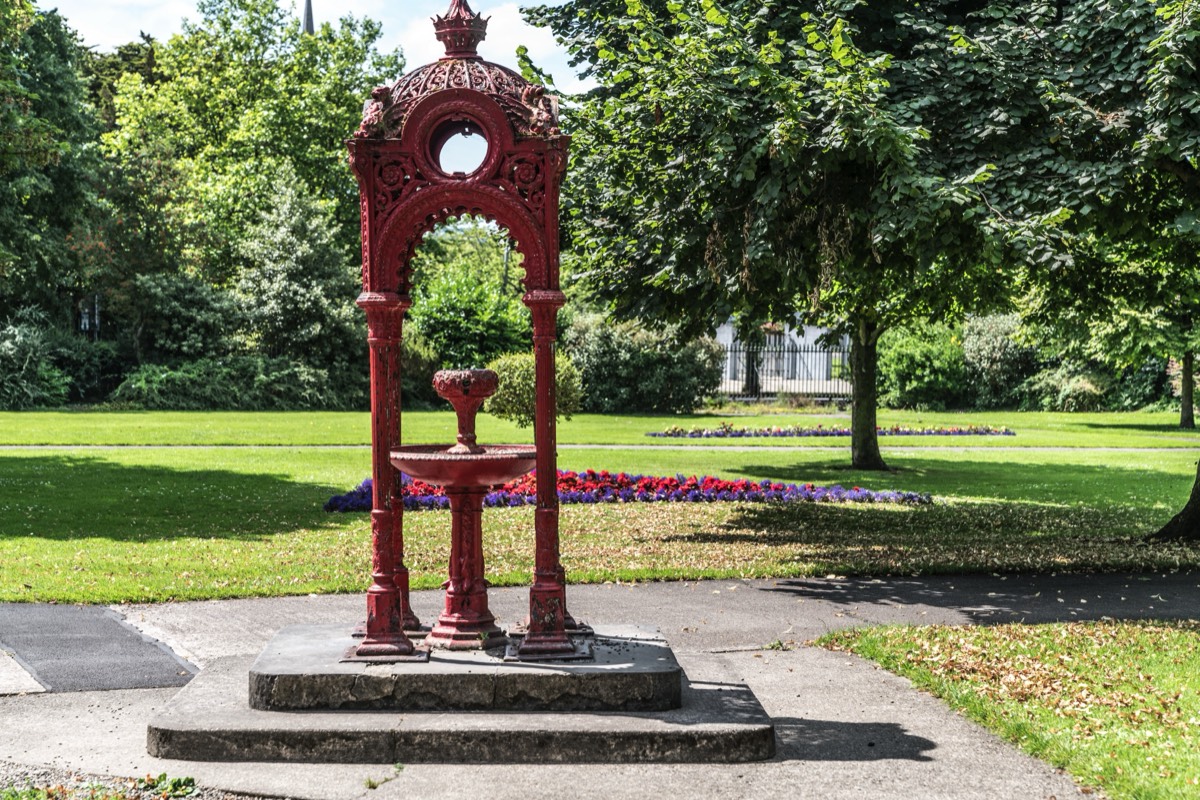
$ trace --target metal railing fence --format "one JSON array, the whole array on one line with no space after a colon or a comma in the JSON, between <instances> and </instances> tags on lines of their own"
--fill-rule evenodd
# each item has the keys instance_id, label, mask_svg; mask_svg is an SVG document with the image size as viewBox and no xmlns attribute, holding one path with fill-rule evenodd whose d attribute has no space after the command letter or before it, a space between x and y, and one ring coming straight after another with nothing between
<instances>
[{"instance_id":1,"label":"metal railing fence","mask_svg":"<svg viewBox=\"0 0 1200 800\"><path fill-rule=\"evenodd\" d=\"M837 399L851 397L849 349L786 344L749 347L736 343L724 346L725 356L720 392L731 397L747 399L790 394L818 399Z\"/></svg>"}]
</instances>

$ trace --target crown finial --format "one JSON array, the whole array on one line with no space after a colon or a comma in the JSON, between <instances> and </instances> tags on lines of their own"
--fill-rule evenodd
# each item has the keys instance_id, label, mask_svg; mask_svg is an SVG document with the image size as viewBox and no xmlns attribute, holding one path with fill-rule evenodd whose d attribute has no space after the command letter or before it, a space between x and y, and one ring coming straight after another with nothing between
<instances>
[{"instance_id":1,"label":"crown finial","mask_svg":"<svg viewBox=\"0 0 1200 800\"><path fill-rule=\"evenodd\" d=\"M471 10L466 0L452 0L447 14L434 18L434 25L436 36L446 47L445 59L478 59L477 46L485 39L488 20Z\"/></svg>"}]
</instances>

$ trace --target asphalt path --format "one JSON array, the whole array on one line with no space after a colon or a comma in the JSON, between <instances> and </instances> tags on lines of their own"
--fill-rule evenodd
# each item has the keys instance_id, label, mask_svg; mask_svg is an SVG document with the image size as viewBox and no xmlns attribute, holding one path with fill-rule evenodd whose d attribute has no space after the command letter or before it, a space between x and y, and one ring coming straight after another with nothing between
<instances>
[{"instance_id":1,"label":"asphalt path","mask_svg":"<svg viewBox=\"0 0 1200 800\"><path fill-rule=\"evenodd\" d=\"M197 668L177 656L165 645L141 633L126 622L120 613L101 606L90 606L0 603L0 649L9 652L21 667L46 691L67 692L183 686L195 673Z\"/></svg>"}]
</instances>

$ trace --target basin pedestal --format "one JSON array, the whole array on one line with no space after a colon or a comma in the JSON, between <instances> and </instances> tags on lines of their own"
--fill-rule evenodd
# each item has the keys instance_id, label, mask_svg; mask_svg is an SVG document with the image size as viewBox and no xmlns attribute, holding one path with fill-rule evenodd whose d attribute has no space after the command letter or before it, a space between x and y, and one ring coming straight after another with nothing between
<instances>
[{"instance_id":1,"label":"basin pedestal","mask_svg":"<svg viewBox=\"0 0 1200 800\"><path fill-rule=\"evenodd\" d=\"M489 611L482 545L481 515L486 488L447 487L447 494L450 500L452 520L451 547L449 563L449 579L444 586L446 590L444 609L425 641L431 646L452 649L472 649L497 647L508 643L504 632L495 622L494 615Z\"/></svg>"}]
</instances>

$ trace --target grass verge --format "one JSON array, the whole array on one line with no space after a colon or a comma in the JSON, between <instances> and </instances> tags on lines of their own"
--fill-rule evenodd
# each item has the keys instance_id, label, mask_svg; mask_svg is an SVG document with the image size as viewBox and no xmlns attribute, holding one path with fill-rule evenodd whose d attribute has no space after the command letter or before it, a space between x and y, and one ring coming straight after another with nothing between
<instances>
[{"instance_id":1,"label":"grass verge","mask_svg":"<svg viewBox=\"0 0 1200 800\"><path fill-rule=\"evenodd\" d=\"M1122 454L1118 466L1110 452L913 451L897 457L898 474L848 472L822 452L565 450L563 466L669 474L674 472L931 491L940 501L931 507L813 505L691 504L564 506L562 514L562 551L571 581L680 579L1019 570L1151 569L1200 566L1200 547L1142 545L1138 538L1170 517L1187 495L1193 473L1191 454L1173 451ZM166 448L154 449L0 451L0 601L116 602L363 591L369 570L369 521L366 514L330 515L320 509L329 496L355 486L369 471L369 451L303 448ZM490 578L497 585L527 584L532 568L532 510L527 508L488 510L483 544ZM436 588L444 578L450 520L445 512L419 512L404 517L408 559L415 588Z\"/></svg>"},{"instance_id":2,"label":"grass verge","mask_svg":"<svg viewBox=\"0 0 1200 800\"><path fill-rule=\"evenodd\" d=\"M851 630L825 636L818 642L831 649L853 652L875 661L947 701L953 707L1022 747L1025 751L1067 771L1082 785L1100 787L1115 800L1183 800L1200 794L1200 622L1112 622L980 627L896 627Z\"/></svg>"}]
</instances>

